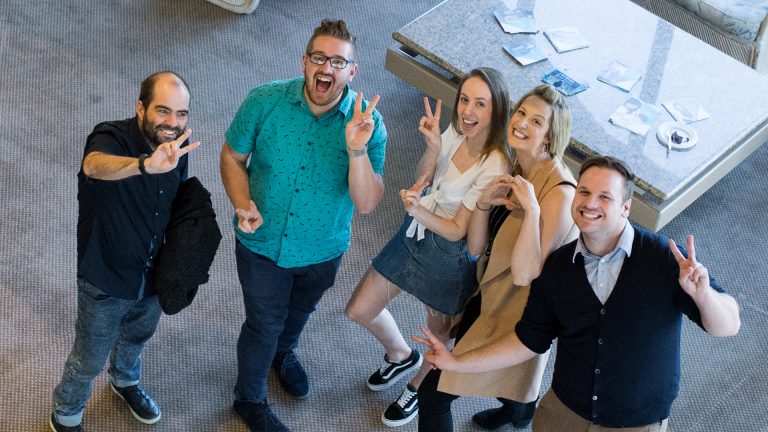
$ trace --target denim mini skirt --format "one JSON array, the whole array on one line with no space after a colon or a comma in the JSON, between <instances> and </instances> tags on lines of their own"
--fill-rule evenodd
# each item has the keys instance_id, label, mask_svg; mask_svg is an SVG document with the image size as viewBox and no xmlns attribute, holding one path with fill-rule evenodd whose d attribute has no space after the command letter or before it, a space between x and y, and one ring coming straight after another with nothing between
<instances>
[{"instance_id":1,"label":"denim mini skirt","mask_svg":"<svg viewBox=\"0 0 768 432\"><path fill-rule=\"evenodd\" d=\"M408 238L405 234L413 218L406 213L402 226L372 261L372 265L381 275L404 291L413 295L426 305L446 315L455 315L461 312L469 296L473 294L477 287L476 272L476 258L470 255L465 240L449 241L429 230L425 230L425 237L419 241L416 236Z\"/></svg>"}]
</instances>

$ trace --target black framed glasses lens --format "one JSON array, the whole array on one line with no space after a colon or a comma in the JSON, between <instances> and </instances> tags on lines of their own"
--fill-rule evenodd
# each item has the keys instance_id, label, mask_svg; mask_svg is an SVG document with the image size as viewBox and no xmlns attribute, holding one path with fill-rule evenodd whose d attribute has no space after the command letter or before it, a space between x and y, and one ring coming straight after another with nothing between
<instances>
[{"instance_id":1,"label":"black framed glasses lens","mask_svg":"<svg viewBox=\"0 0 768 432\"><path fill-rule=\"evenodd\" d=\"M351 62L343 58L333 57L328 57L322 54L316 53L309 54L309 59L311 63L319 65L325 65L326 61L330 61L331 67L338 69L344 69Z\"/></svg>"}]
</instances>

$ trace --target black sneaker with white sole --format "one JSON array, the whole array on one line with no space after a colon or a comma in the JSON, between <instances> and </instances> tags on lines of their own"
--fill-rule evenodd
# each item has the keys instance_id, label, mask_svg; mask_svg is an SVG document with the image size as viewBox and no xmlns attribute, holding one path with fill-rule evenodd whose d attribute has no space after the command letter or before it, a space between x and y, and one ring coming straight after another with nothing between
<instances>
[{"instance_id":1,"label":"black sneaker with white sole","mask_svg":"<svg viewBox=\"0 0 768 432\"><path fill-rule=\"evenodd\" d=\"M407 372L418 368L422 363L422 357L418 350L413 349L409 357L401 362L392 362L387 359L386 353L384 358L385 364L368 378L367 385L371 390L378 391L386 389L391 386L404 376Z\"/></svg>"},{"instance_id":2,"label":"black sneaker with white sole","mask_svg":"<svg viewBox=\"0 0 768 432\"><path fill-rule=\"evenodd\" d=\"M417 389L408 384L401 394L398 399L389 406L382 415L381 419L386 426L395 427L405 425L415 418L419 411Z\"/></svg>"},{"instance_id":3,"label":"black sneaker with white sole","mask_svg":"<svg viewBox=\"0 0 768 432\"><path fill-rule=\"evenodd\" d=\"M153 424L159 421L161 417L161 412L158 405L150 395L141 386L137 385L122 387L118 387L110 383L113 392L126 402L133 417L142 423L147 424Z\"/></svg>"}]
</instances>

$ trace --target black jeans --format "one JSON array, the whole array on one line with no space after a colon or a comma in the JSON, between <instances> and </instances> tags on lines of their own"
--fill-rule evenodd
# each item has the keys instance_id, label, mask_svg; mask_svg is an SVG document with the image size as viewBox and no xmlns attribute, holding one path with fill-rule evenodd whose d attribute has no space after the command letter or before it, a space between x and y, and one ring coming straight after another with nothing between
<instances>
[{"instance_id":1,"label":"black jeans","mask_svg":"<svg viewBox=\"0 0 768 432\"><path fill-rule=\"evenodd\" d=\"M441 373L441 370L431 370L425 378L418 389L419 409L418 425L420 431L451 432L453 428L451 405L453 401L460 397L458 396L438 391L437 388ZM479 293L468 301L464 313L457 327L456 343L462 338L480 314L481 298Z\"/></svg>"}]
</instances>

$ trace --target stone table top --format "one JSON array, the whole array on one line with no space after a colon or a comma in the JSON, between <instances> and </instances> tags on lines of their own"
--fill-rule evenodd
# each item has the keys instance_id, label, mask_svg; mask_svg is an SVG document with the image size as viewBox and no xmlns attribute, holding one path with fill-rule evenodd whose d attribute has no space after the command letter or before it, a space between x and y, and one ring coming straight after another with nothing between
<instances>
[{"instance_id":1,"label":"stone table top","mask_svg":"<svg viewBox=\"0 0 768 432\"><path fill-rule=\"evenodd\" d=\"M638 187L651 194L650 199L661 202L675 195L744 141L746 135L768 123L768 78L760 74L627 0L559 0L506 2L507 7L532 9L540 32L533 36L548 56L546 60L522 67L503 50L503 46L525 36L504 33L492 11L506 6L499 0L447 0L393 34L394 39L458 78L478 66L491 66L503 72L510 85L513 100L540 83L541 75L554 68L566 69L571 74L588 82L590 89L567 98L573 114L572 149L586 156L597 154L615 156L627 162L636 174ZM686 152L668 152L656 139L656 127L662 122L674 120L660 103L681 98L695 98L712 117L690 125L699 135L698 145ZM630 96L634 96L659 107L661 113L645 138L608 123L609 115ZM576 26L589 42L589 48L558 54L544 36L542 30L569 25ZM597 80L598 74L614 60L643 72L643 76L629 94Z\"/></svg>"}]
</instances>

